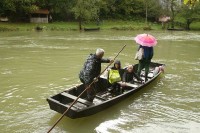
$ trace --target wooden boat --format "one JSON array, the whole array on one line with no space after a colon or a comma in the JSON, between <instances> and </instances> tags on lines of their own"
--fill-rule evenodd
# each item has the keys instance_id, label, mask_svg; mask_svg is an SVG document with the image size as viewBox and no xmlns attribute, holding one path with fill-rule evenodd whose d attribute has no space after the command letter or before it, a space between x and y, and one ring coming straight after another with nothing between
<instances>
[{"instance_id":1,"label":"wooden boat","mask_svg":"<svg viewBox=\"0 0 200 133\"><path fill-rule=\"evenodd\" d=\"M166 30L177 31L184 31L184 29L180 28L181 29L175 28L169 28Z\"/></svg>"},{"instance_id":2,"label":"wooden boat","mask_svg":"<svg viewBox=\"0 0 200 133\"><path fill-rule=\"evenodd\" d=\"M99 31L100 29L100 27L96 27L98 28L84 28L84 31Z\"/></svg>"},{"instance_id":3,"label":"wooden boat","mask_svg":"<svg viewBox=\"0 0 200 133\"><path fill-rule=\"evenodd\" d=\"M92 115L105 109L112 106L112 105L116 104L129 96L133 94L137 91L143 88L149 84L157 78L161 73L160 69L163 65L164 64L155 63L151 63L150 66L150 71L148 75L148 81L144 83L139 82L135 81L134 84L126 83L128 87L121 94L117 95L111 94L113 93L109 91L108 87L110 87L106 78L102 76L101 77L98 81L95 86L96 94L95 98L93 101L93 103L86 100L86 93L83 93L79 99L77 101L68 111L65 115L69 117L74 119L75 118L85 117L91 115ZM85 88L83 84L82 84L75 86L68 89L62 92L48 98L47 99L48 102L51 109L57 112L62 114L69 108L71 104L81 93ZM141 76L144 80L144 71L142 71ZM135 70L137 70L138 65L137 63L134 67ZM121 83L120 81L119 84Z\"/></svg>"}]
</instances>

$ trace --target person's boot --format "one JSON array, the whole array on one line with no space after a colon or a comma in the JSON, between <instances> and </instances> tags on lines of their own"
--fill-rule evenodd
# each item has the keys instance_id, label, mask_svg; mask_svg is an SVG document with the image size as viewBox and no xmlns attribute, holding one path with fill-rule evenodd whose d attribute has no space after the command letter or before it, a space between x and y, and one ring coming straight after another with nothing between
<instances>
[{"instance_id":1,"label":"person's boot","mask_svg":"<svg viewBox=\"0 0 200 133\"><path fill-rule=\"evenodd\" d=\"M88 94L86 100L90 102L93 102L94 98L93 96L89 95Z\"/></svg>"},{"instance_id":2,"label":"person's boot","mask_svg":"<svg viewBox=\"0 0 200 133\"><path fill-rule=\"evenodd\" d=\"M120 94L123 94L124 90L123 87L120 87Z\"/></svg>"},{"instance_id":3,"label":"person's boot","mask_svg":"<svg viewBox=\"0 0 200 133\"><path fill-rule=\"evenodd\" d=\"M95 95L93 91L91 90L87 90L87 95L86 100L90 102L94 102L93 101L95 97Z\"/></svg>"},{"instance_id":4,"label":"person's boot","mask_svg":"<svg viewBox=\"0 0 200 133\"><path fill-rule=\"evenodd\" d=\"M148 80L147 75L149 74L145 74L145 82L149 81Z\"/></svg>"}]
</instances>

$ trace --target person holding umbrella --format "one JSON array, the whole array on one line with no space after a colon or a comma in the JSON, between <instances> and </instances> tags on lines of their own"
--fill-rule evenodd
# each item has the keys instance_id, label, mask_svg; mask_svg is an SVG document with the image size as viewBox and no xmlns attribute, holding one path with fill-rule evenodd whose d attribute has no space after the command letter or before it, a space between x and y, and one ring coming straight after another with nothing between
<instances>
[{"instance_id":1,"label":"person holding umbrella","mask_svg":"<svg viewBox=\"0 0 200 133\"><path fill-rule=\"evenodd\" d=\"M153 45L154 47L157 43L157 40L152 35L148 34L140 34L135 37L135 39L136 43L140 45L139 46L138 51L141 51L142 52L142 56L139 60L138 71L137 69L137 74L140 78L141 71L144 67L145 69L145 82L149 80L147 78L149 71L149 67L151 60L152 59L154 54L153 49Z\"/></svg>"}]
</instances>

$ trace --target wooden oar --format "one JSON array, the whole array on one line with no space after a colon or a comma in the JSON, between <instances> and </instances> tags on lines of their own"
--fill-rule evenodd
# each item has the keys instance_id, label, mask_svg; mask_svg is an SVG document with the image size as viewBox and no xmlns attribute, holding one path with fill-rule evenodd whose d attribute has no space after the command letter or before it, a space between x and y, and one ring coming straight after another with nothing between
<instances>
[{"instance_id":1,"label":"wooden oar","mask_svg":"<svg viewBox=\"0 0 200 133\"><path fill-rule=\"evenodd\" d=\"M113 59L113 62L110 62L108 66L99 74L97 78L94 79L92 83L90 83L90 85L84 89L84 90L71 104L62 115L55 123L48 131L47 133L50 133L51 131L60 121L68 111L77 101L86 90L90 88L91 85L98 81L98 79L108 68L114 61L121 52L122 50L123 52L123 48L124 49L126 45L124 45L120 51L118 53Z\"/></svg>"}]
</instances>

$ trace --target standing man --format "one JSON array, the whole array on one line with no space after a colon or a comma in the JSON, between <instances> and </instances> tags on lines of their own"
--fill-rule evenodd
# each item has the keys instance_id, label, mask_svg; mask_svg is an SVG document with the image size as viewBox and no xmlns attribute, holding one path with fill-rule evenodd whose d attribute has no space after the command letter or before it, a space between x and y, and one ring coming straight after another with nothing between
<instances>
[{"instance_id":1,"label":"standing man","mask_svg":"<svg viewBox=\"0 0 200 133\"><path fill-rule=\"evenodd\" d=\"M149 66L151 62L152 57L153 59L153 53L154 55L153 51L153 47L149 47L140 45L138 51L141 47L143 50L143 57L140 61L139 59L138 71L137 69L137 74L140 78L141 71L144 67L145 69L145 83L148 79L147 78L149 71Z\"/></svg>"},{"instance_id":2,"label":"standing man","mask_svg":"<svg viewBox=\"0 0 200 133\"><path fill-rule=\"evenodd\" d=\"M140 51L142 56L139 60L139 63L137 73L139 77L141 73L141 71L144 67L145 69L145 83L148 79L147 78L149 70L149 67L154 54L153 47L154 46L156 46L157 42L156 38L153 36L149 34L147 34L143 33L145 34L140 34L135 37L134 39L138 45L139 43L140 45L138 51Z\"/></svg>"},{"instance_id":3,"label":"standing man","mask_svg":"<svg viewBox=\"0 0 200 133\"><path fill-rule=\"evenodd\" d=\"M97 49L95 54L90 54L87 59L85 63L84 64L83 68L80 72L79 75L80 81L84 84L87 89L88 87L87 92L87 100L91 102L93 102L93 100L95 96L94 84L90 85L93 81L94 79L98 77L101 72L101 63L108 63L113 62L113 60L107 59L103 59L102 57L104 56L104 52L105 52L103 49L99 48Z\"/></svg>"}]
</instances>

